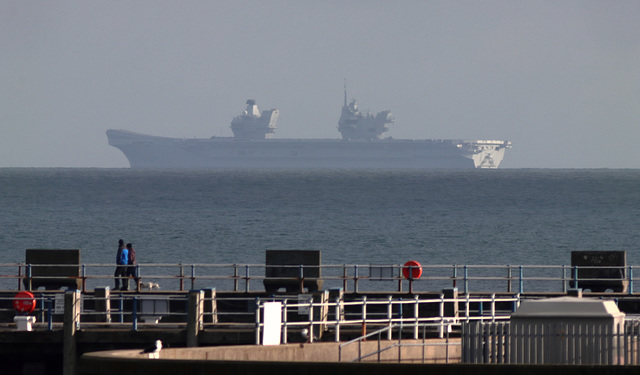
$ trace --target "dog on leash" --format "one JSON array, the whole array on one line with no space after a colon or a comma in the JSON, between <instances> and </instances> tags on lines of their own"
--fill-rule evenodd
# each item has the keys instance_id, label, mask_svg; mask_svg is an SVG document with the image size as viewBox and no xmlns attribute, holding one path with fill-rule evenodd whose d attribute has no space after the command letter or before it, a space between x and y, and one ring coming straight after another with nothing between
<instances>
[{"instance_id":1,"label":"dog on leash","mask_svg":"<svg viewBox=\"0 0 640 375\"><path fill-rule=\"evenodd\" d=\"M145 289L151 291L155 289L157 290L160 289L159 284L152 282L142 282L140 283L140 287L143 291Z\"/></svg>"}]
</instances>

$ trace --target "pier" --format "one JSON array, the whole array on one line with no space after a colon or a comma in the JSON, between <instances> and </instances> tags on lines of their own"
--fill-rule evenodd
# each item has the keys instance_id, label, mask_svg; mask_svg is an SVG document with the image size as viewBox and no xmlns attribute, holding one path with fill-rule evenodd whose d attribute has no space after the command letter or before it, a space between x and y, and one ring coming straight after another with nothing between
<instances>
[{"instance_id":1,"label":"pier","mask_svg":"<svg viewBox=\"0 0 640 375\"><path fill-rule=\"evenodd\" d=\"M33 269L44 264L0 264L0 282L4 287L0 294L0 361L14 373L57 374L74 367L82 354L101 350L140 349L159 339L169 348L205 347L227 345L262 345L266 328L265 306L275 303L280 307L279 342L283 344L344 343L377 331L377 336L371 340L447 340L447 348L458 346L462 324L473 322L506 322L523 300L574 295L582 295L615 301L620 310L630 316L640 314L640 297L634 293L634 266L599 266L609 272L594 274L595 266L489 265L390 265L194 264L145 264L136 266L141 285L132 285L132 291L112 290L114 265L107 264L74 264L71 275L38 275ZM16 301L33 303L33 310L27 314L15 311ZM55 284L70 282L78 288L46 288L42 280ZM18 316L34 317L28 327L19 327ZM15 297L19 291L30 292L34 298ZM446 358L443 362L460 362L459 355ZM51 267L69 268L69 264L47 265ZM159 288L142 288L150 283L158 284ZM273 274L274 267L280 268L285 274ZM597 292L581 288L591 285ZM604 282L608 290L598 290ZM417 266L422 273L416 277Z\"/></svg>"}]
</instances>

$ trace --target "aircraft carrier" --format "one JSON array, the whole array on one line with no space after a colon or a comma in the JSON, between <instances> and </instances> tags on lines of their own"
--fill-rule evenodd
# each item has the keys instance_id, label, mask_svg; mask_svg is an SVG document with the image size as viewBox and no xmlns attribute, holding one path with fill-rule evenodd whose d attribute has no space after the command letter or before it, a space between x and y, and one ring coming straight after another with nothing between
<instances>
[{"instance_id":1,"label":"aircraft carrier","mask_svg":"<svg viewBox=\"0 0 640 375\"><path fill-rule=\"evenodd\" d=\"M497 168L503 159L505 150L511 147L511 141L495 140L467 140L435 139L417 140L384 138L383 134L387 132L394 120L390 111L384 111L374 114L361 112L355 99L348 102L345 88L345 97L338 128L342 135L342 139L283 139L273 138L279 113L277 108L260 112L254 100L247 100L246 110L230 122L234 137L190 138L173 138L149 135L123 130L110 129L106 132L109 144L121 150L129 161L131 168L214 169L245 168L297 169L302 168L350 169L452 169Z\"/></svg>"}]
</instances>

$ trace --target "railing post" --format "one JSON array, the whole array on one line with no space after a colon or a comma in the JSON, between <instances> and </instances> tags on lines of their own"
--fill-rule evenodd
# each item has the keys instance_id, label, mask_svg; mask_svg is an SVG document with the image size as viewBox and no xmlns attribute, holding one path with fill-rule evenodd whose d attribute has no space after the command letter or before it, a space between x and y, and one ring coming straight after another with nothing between
<instances>
[{"instance_id":1,"label":"railing post","mask_svg":"<svg viewBox=\"0 0 640 375\"><path fill-rule=\"evenodd\" d=\"M400 267L397 267L398 272L397 276L398 282L398 292L402 292L403 290L403 282L404 278L402 270L403 269L402 266L398 266Z\"/></svg>"},{"instance_id":2,"label":"railing post","mask_svg":"<svg viewBox=\"0 0 640 375\"><path fill-rule=\"evenodd\" d=\"M414 298L414 320L415 318L414 325L414 339L418 339L419 333L419 317L420 319L419 310L419 296L415 295Z\"/></svg>"},{"instance_id":3,"label":"railing post","mask_svg":"<svg viewBox=\"0 0 640 375\"><path fill-rule=\"evenodd\" d=\"M455 263L453 266L453 271L452 280L453 278L452 286L454 289L457 285L457 266Z\"/></svg>"},{"instance_id":4,"label":"railing post","mask_svg":"<svg viewBox=\"0 0 640 375\"><path fill-rule=\"evenodd\" d=\"M408 277L409 283L409 293L412 294L413 294L413 277L412 266L409 266L409 279Z\"/></svg>"},{"instance_id":5,"label":"railing post","mask_svg":"<svg viewBox=\"0 0 640 375\"><path fill-rule=\"evenodd\" d=\"M367 298L365 295L362 300L362 315L361 317L362 321L362 325L361 336L365 336L367 331L366 324L367 306L366 304Z\"/></svg>"},{"instance_id":6,"label":"railing post","mask_svg":"<svg viewBox=\"0 0 640 375\"><path fill-rule=\"evenodd\" d=\"M573 266L573 276L574 284L573 288L575 289L579 289L578 272L578 266Z\"/></svg>"},{"instance_id":7,"label":"railing post","mask_svg":"<svg viewBox=\"0 0 640 375\"><path fill-rule=\"evenodd\" d=\"M358 293L358 277L359 279L358 270L358 265L354 265L354 292L357 293ZM346 292L346 289L345 290Z\"/></svg>"},{"instance_id":8,"label":"railing post","mask_svg":"<svg viewBox=\"0 0 640 375\"><path fill-rule=\"evenodd\" d=\"M402 339L403 327L403 323L401 319L399 327L398 342L398 363L400 363L402 362L401 358L403 357L401 356L402 350Z\"/></svg>"},{"instance_id":9,"label":"railing post","mask_svg":"<svg viewBox=\"0 0 640 375\"><path fill-rule=\"evenodd\" d=\"M629 266L628 269L628 293L629 295L633 295L633 266Z\"/></svg>"},{"instance_id":10,"label":"railing post","mask_svg":"<svg viewBox=\"0 0 640 375\"><path fill-rule=\"evenodd\" d=\"M439 313L440 320L439 333L439 338L443 338L444 332L444 327L445 307L445 294L444 292L440 294Z\"/></svg>"},{"instance_id":11,"label":"railing post","mask_svg":"<svg viewBox=\"0 0 640 375\"><path fill-rule=\"evenodd\" d=\"M510 293L512 292L512 269L511 265L507 265L507 292Z\"/></svg>"},{"instance_id":12,"label":"railing post","mask_svg":"<svg viewBox=\"0 0 640 375\"><path fill-rule=\"evenodd\" d=\"M239 280L238 278L239 274L238 273L238 269L237 264L233 264L234 274L233 272L234 287L233 291L236 292L238 291L239 284Z\"/></svg>"},{"instance_id":13,"label":"railing post","mask_svg":"<svg viewBox=\"0 0 640 375\"><path fill-rule=\"evenodd\" d=\"M496 308L495 310L496 304L496 298L495 293L492 293L491 296L491 312L492 322L495 322L496 312Z\"/></svg>"},{"instance_id":14,"label":"railing post","mask_svg":"<svg viewBox=\"0 0 640 375\"><path fill-rule=\"evenodd\" d=\"M31 264L27 264L26 272L27 282L27 290L30 291L32 290L32 269Z\"/></svg>"},{"instance_id":15,"label":"railing post","mask_svg":"<svg viewBox=\"0 0 640 375\"><path fill-rule=\"evenodd\" d=\"M562 292L565 293L567 292L567 286L566 269L566 265L563 264L562 267Z\"/></svg>"},{"instance_id":16,"label":"railing post","mask_svg":"<svg viewBox=\"0 0 640 375\"><path fill-rule=\"evenodd\" d=\"M336 299L335 318L336 316L335 337L335 342L340 342L340 334L341 312L341 302L342 304L341 299L342 298L338 297Z\"/></svg>"},{"instance_id":17,"label":"railing post","mask_svg":"<svg viewBox=\"0 0 640 375\"><path fill-rule=\"evenodd\" d=\"M119 322L122 323L124 322L124 307L123 294L120 294L119 297Z\"/></svg>"},{"instance_id":18,"label":"railing post","mask_svg":"<svg viewBox=\"0 0 640 375\"><path fill-rule=\"evenodd\" d=\"M467 324L470 320L470 296L467 292L466 296L465 311Z\"/></svg>"},{"instance_id":19,"label":"railing post","mask_svg":"<svg viewBox=\"0 0 640 375\"><path fill-rule=\"evenodd\" d=\"M521 264L519 267L519 293L524 293L524 282L523 271L523 267Z\"/></svg>"},{"instance_id":20,"label":"railing post","mask_svg":"<svg viewBox=\"0 0 640 375\"><path fill-rule=\"evenodd\" d=\"M82 264L81 269L82 291L83 293L86 292L86 265L84 264Z\"/></svg>"},{"instance_id":21,"label":"railing post","mask_svg":"<svg viewBox=\"0 0 640 375\"><path fill-rule=\"evenodd\" d=\"M347 269L347 265L345 264L343 264L343 291L346 292L347 292L347 283L348 285L347 279L348 273Z\"/></svg>"},{"instance_id":22,"label":"railing post","mask_svg":"<svg viewBox=\"0 0 640 375\"><path fill-rule=\"evenodd\" d=\"M141 289L140 283L141 275L141 271L140 273L141 268L139 264L136 264L135 267L135 272L134 281L136 289L135 290L139 292Z\"/></svg>"},{"instance_id":23,"label":"railing post","mask_svg":"<svg viewBox=\"0 0 640 375\"><path fill-rule=\"evenodd\" d=\"M52 318L53 313L52 312L53 305L53 301L49 296L46 301L46 309L47 329L50 331L54 330L53 329Z\"/></svg>"},{"instance_id":24,"label":"railing post","mask_svg":"<svg viewBox=\"0 0 640 375\"><path fill-rule=\"evenodd\" d=\"M137 303L137 297L134 296L132 300L132 329L134 332L138 330Z\"/></svg>"},{"instance_id":25,"label":"railing post","mask_svg":"<svg viewBox=\"0 0 640 375\"><path fill-rule=\"evenodd\" d=\"M191 286L190 290L195 290L195 265L192 264L191 267Z\"/></svg>"},{"instance_id":26,"label":"railing post","mask_svg":"<svg viewBox=\"0 0 640 375\"><path fill-rule=\"evenodd\" d=\"M249 265L245 265L245 292L249 292L249 290L250 276Z\"/></svg>"},{"instance_id":27,"label":"railing post","mask_svg":"<svg viewBox=\"0 0 640 375\"><path fill-rule=\"evenodd\" d=\"M309 300L309 343L313 343L315 334L314 331L314 300L313 295ZM320 336L320 332L318 332L318 337Z\"/></svg>"},{"instance_id":28,"label":"railing post","mask_svg":"<svg viewBox=\"0 0 640 375\"><path fill-rule=\"evenodd\" d=\"M22 277L22 264L18 264L18 280L17 278L18 285L17 290L22 290L23 286L22 287L23 282Z\"/></svg>"},{"instance_id":29,"label":"railing post","mask_svg":"<svg viewBox=\"0 0 640 375\"><path fill-rule=\"evenodd\" d=\"M184 268L182 264L179 264L179 289L180 291L184 291Z\"/></svg>"},{"instance_id":30,"label":"railing post","mask_svg":"<svg viewBox=\"0 0 640 375\"><path fill-rule=\"evenodd\" d=\"M304 265L300 264L299 267L299 289L300 293L304 293Z\"/></svg>"},{"instance_id":31,"label":"railing post","mask_svg":"<svg viewBox=\"0 0 640 375\"><path fill-rule=\"evenodd\" d=\"M282 303L282 314L281 318L282 326L281 332L282 337L281 340L282 344L287 344L288 329L287 324L287 306L288 298L284 298L284 299Z\"/></svg>"},{"instance_id":32,"label":"railing post","mask_svg":"<svg viewBox=\"0 0 640 375\"><path fill-rule=\"evenodd\" d=\"M466 264L463 269L464 271L464 293L468 293L469 292L468 277L468 267Z\"/></svg>"},{"instance_id":33,"label":"railing post","mask_svg":"<svg viewBox=\"0 0 640 375\"><path fill-rule=\"evenodd\" d=\"M380 363L381 357L381 336L382 332L379 332L377 336L378 336L377 343L377 362ZM388 335L390 341L392 334L391 333L389 332ZM389 331L391 330L391 326L389 329Z\"/></svg>"},{"instance_id":34,"label":"railing post","mask_svg":"<svg viewBox=\"0 0 640 375\"><path fill-rule=\"evenodd\" d=\"M260 326L260 319L261 321L260 314L260 300L259 298L255 298L256 311L255 312L255 343L256 345L260 345L260 337L261 333Z\"/></svg>"},{"instance_id":35,"label":"railing post","mask_svg":"<svg viewBox=\"0 0 640 375\"><path fill-rule=\"evenodd\" d=\"M387 333L387 340L391 340L392 339L391 332L391 328L393 324L393 305L392 296L388 296L387 303L388 303L387 307L387 311L388 325L389 329ZM399 318L402 319L402 317Z\"/></svg>"}]
</instances>

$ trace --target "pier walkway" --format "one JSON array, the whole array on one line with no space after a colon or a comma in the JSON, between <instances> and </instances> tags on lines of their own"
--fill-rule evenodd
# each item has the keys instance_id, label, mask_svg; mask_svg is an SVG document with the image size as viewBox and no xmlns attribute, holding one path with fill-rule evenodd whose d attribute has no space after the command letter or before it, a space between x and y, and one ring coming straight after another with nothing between
<instances>
[{"instance_id":1,"label":"pier walkway","mask_svg":"<svg viewBox=\"0 0 640 375\"><path fill-rule=\"evenodd\" d=\"M632 295L637 288L634 274L639 266L630 265L618 266L532 265L419 265L420 277L407 277L417 273L418 267L395 264L344 264L340 265L281 265L277 267L286 270L287 275L278 277L281 281L285 278L296 286L305 280L322 279L325 290L341 288L344 292L362 293L388 291L403 292L431 292L456 287L461 293L489 291L497 293L566 293L568 289L576 288L589 289L591 285L605 286L600 291L615 290L619 285L625 293ZM264 291L264 284L273 265L261 264L140 264L135 266L136 272L141 281L155 283L161 290L183 291L212 288L219 291L248 292ZM83 291L113 285L115 264L52 264L0 263L0 290L17 290L37 288L41 280L71 282ZM45 266L51 269L59 269L62 274L50 276L39 276L34 270ZM65 276L63 270L71 268L75 274Z\"/></svg>"},{"instance_id":2,"label":"pier walkway","mask_svg":"<svg viewBox=\"0 0 640 375\"><path fill-rule=\"evenodd\" d=\"M247 344L263 344L265 330L265 305L276 303L280 312L279 330L281 343L343 342L357 338L375 330L391 327L401 328L386 330L384 339L436 339L458 334L462 323L474 321L507 321L523 299L579 294L615 300L622 311L629 315L640 314L640 296L634 293L634 266L615 267L518 265L431 265L427 266L385 265L315 265L279 266L295 273L273 277L267 264L143 264L135 267L141 283L139 291L112 291L114 266L110 264L73 264L75 275L36 275L35 266L66 267L71 265L0 264L0 350L1 362L43 369L53 363L61 368L64 356L76 358L83 353L102 350L141 348L159 338L169 347L186 347ZM22 301L33 305L31 330L21 330L14 317L21 315L15 308ZM70 282L79 288L33 288L44 280L55 284L61 281ZM583 277L586 271L605 268L604 277ZM33 297L15 297L21 291L32 293ZM584 286L591 286L599 291L591 292ZM151 283L159 285L150 290Z\"/></svg>"}]
</instances>

